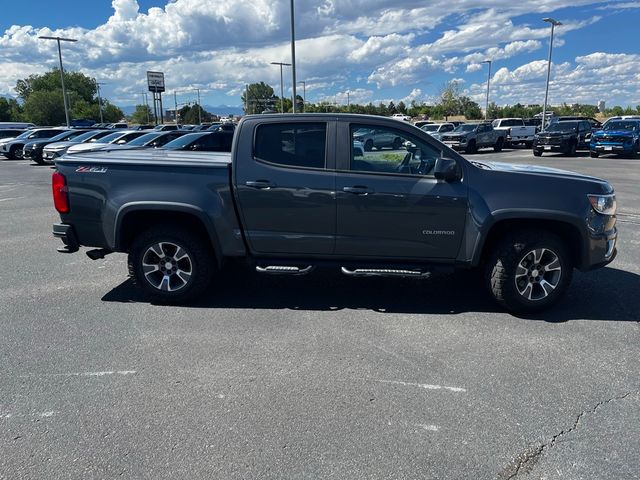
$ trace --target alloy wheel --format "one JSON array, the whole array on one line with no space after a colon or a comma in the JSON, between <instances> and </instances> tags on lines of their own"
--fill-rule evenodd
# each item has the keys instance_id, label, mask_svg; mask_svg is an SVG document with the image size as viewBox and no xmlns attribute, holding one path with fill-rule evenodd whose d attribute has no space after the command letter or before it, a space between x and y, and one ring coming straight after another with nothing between
<instances>
[{"instance_id":1,"label":"alloy wheel","mask_svg":"<svg viewBox=\"0 0 640 480\"><path fill-rule=\"evenodd\" d=\"M562 274L562 267L558 255L550 249L544 248L539 248L530 251L522 257L516 269L515 278L516 289L520 295L530 301L537 301L545 299L558 287Z\"/></svg>"},{"instance_id":2,"label":"alloy wheel","mask_svg":"<svg viewBox=\"0 0 640 480\"><path fill-rule=\"evenodd\" d=\"M193 263L191 258L184 248L174 243L168 242L158 242L148 247L142 258L142 267L145 278L148 283L158 290L169 292L174 292L183 289L188 285L193 273Z\"/></svg>"}]
</instances>

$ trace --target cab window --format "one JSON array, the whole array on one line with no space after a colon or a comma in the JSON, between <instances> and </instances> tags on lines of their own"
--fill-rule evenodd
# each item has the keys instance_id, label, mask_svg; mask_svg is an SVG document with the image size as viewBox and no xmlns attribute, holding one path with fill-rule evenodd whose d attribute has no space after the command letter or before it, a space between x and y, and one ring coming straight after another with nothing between
<instances>
[{"instance_id":1,"label":"cab window","mask_svg":"<svg viewBox=\"0 0 640 480\"><path fill-rule=\"evenodd\" d=\"M350 130L352 145L350 164L350 171L367 172L385 174L432 176L436 160L441 156L441 150L427 142L406 132L388 127L381 127L362 124L352 124Z\"/></svg>"},{"instance_id":2,"label":"cab window","mask_svg":"<svg viewBox=\"0 0 640 480\"><path fill-rule=\"evenodd\" d=\"M326 123L268 123L259 126L256 131L254 147L254 157L259 160L285 166L308 168L325 168L326 162Z\"/></svg>"}]
</instances>

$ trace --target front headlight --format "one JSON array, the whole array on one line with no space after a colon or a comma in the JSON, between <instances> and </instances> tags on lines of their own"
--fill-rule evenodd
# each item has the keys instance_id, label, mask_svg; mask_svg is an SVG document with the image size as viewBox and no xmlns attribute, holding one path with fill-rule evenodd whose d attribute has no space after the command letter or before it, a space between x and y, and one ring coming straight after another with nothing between
<instances>
[{"instance_id":1,"label":"front headlight","mask_svg":"<svg viewBox=\"0 0 640 480\"><path fill-rule=\"evenodd\" d=\"M601 214L608 215L613 215L616 213L617 205L616 198L615 194L611 194L607 195L588 195L589 200L593 209L597 212Z\"/></svg>"}]
</instances>

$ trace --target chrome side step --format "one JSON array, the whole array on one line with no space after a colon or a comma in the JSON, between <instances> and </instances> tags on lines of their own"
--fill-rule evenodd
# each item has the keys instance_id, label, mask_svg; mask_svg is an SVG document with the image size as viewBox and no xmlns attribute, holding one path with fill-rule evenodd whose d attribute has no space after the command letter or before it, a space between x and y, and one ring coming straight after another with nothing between
<instances>
[{"instance_id":1,"label":"chrome side step","mask_svg":"<svg viewBox=\"0 0 640 480\"><path fill-rule=\"evenodd\" d=\"M280 275L304 275L310 273L314 267L310 265L302 268L295 266L291 266L274 265L270 266L256 266L255 268L258 273Z\"/></svg>"},{"instance_id":2,"label":"chrome side step","mask_svg":"<svg viewBox=\"0 0 640 480\"><path fill-rule=\"evenodd\" d=\"M370 277L375 276L393 276L417 278L429 278L432 272L416 270L396 269L358 269L350 270L342 266L341 270L343 274L350 276Z\"/></svg>"}]
</instances>

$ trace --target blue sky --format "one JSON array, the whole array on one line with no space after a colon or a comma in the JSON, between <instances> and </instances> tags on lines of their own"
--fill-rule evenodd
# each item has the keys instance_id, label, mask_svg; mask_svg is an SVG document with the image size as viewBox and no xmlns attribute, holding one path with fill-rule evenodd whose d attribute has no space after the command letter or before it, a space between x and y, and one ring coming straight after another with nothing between
<instances>
[{"instance_id":1,"label":"blue sky","mask_svg":"<svg viewBox=\"0 0 640 480\"><path fill-rule=\"evenodd\" d=\"M544 92L549 29L541 18L551 16L566 24L557 29L549 103L594 103L604 99L608 105L640 105L640 47L637 31L640 20L640 1L540 0L534 3L509 0L296 0L297 55L298 79L307 81L307 100L346 103L347 91L352 102L433 101L444 83L455 78L466 93L483 105L487 69L478 63L485 58L493 59L491 96L498 104L541 103ZM55 44L36 40L38 35L56 34L78 38L78 43L64 48L65 68L79 70L106 83L103 94L121 107L138 103L145 88L145 70L165 71L168 91L179 90L179 102L194 101L195 93L186 90L200 87L205 105L239 105L243 84L265 80L279 92L279 71L270 61L290 61L288 0L83 0L25 0L5 3L0 21L0 66L4 74L0 81L0 94L12 94L16 80L32 73L41 73L55 65ZM290 92L290 73L286 71L285 88Z\"/></svg>"}]
</instances>

